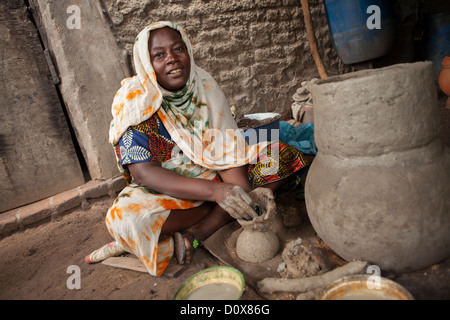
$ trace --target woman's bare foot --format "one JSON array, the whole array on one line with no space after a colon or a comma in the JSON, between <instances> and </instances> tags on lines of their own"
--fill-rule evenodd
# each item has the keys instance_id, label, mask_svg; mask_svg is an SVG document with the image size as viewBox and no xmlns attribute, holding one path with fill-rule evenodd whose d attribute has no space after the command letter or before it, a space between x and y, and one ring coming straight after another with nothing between
<instances>
[{"instance_id":1,"label":"woman's bare foot","mask_svg":"<svg viewBox=\"0 0 450 320\"><path fill-rule=\"evenodd\" d=\"M184 263L186 264L190 264L192 260L192 259L195 249L193 246L193 243L195 239L193 235L189 233L184 233L183 235L185 246L185 256Z\"/></svg>"},{"instance_id":2,"label":"woman's bare foot","mask_svg":"<svg viewBox=\"0 0 450 320\"><path fill-rule=\"evenodd\" d=\"M186 231L176 232L173 234L174 238L175 254L178 264L187 264L191 262L196 248L199 242L206 240L207 238L221 227L234 220L227 212L218 205L215 205L212 209L201 221L185 230Z\"/></svg>"}]
</instances>

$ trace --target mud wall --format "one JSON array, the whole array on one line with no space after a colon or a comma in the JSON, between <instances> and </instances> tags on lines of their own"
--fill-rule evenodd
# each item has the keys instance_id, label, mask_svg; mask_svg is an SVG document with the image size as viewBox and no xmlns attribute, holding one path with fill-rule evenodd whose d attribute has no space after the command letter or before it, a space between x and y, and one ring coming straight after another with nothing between
<instances>
[{"instance_id":1,"label":"mud wall","mask_svg":"<svg viewBox=\"0 0 450 320\"><path fill-rule=\"evenodd\" d=\"M196 63L211 73L221 86L231 105L236 106L238 116L249 112L281 112L286 119L291 115L292 96L302 81L318 76L307 38L300 1L293 0L223 1L193 0L70 0L65 1L43 0L3 0L0 18L0 38L3 57L0 67L2 92L6 94L0 104L3 111L0 156L0 175L7 183L0 190L3 197L15 201L3 203L0 212L40 200L84 183L86 179L105 180L119 176L113 151L108 142L108 135L113 97L122 79L133 73L131 53L134 40L139 31L149 23L161 20L172 20L185 27L193 42ZM329 74L334 75L343 73L345 68L332 47L322 0L309 0L310 7L321 56ZM88 168L81 173L79 161L83 161ZM74 150L73 141L79 146L82 156Z\"/></svg>"}]
</instances>

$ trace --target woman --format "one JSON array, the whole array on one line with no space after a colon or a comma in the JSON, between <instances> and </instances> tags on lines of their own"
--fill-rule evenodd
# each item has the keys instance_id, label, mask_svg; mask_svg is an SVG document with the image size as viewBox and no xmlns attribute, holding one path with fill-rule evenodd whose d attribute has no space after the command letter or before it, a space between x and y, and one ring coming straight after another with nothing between
<instances>
[{"instance_id":1,"label":"woman","mask_svg":"<svg viewBox=\"0 0 450 320\"><path fill-rule=\"evenodd\" d=\"M270 219L275 212L273 191L283 184L295 178L298 184L298 173L307 165L301 154L294 148L278 142L271 144L263 142L248 146L231 115L229 105L214 79L206 72L194 64L191 44L184 30L172 22L160 22L148 26L138 34L134 47L134 61L137 75L124 80L115 97L112 108L113 117L110 130L110 142L115 148L119 168L128 183L127 187L120 193L108 212L106 218L107 229L116 240L85 257L87 262L95 262L126 251L134 253L143 263L151 275L161 275L175 253L178 263L190 263L196 246L220 228L235 219L258 220ZM278 170L263 174L275 160ZM259 216L256 208L261 208L264 214Z\"/></svg>"}]
</instances>

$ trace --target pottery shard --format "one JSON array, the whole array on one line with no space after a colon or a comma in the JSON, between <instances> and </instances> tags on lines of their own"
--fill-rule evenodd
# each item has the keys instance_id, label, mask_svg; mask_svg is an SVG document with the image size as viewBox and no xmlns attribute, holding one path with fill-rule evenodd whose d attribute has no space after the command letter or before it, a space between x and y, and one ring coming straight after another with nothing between
<instances>
[{"instance_id":1,"label":"pottery shard","mask_svg":"<svg viewBox=\"0 0 450 320\"><path fill-rule=\"evenodd\" d=\"M306 241L299 238L298 239L287 244L282 253L282 257L286 265L282 273L283 276L287 278L300 278L320 275L330 270L331 266L326 254L319 248Z\"/></svg>"}]
</instances>

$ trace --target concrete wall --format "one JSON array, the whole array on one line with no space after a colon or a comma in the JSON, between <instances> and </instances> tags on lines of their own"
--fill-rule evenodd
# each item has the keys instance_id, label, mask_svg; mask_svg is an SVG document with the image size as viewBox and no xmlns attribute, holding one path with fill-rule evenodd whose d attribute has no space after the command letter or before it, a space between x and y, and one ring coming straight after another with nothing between
<instances>
[{"instance_id":1,"label":"concrete wall","mask_svg":"<svg viewBox=\"0 0 450 320\"><path fill-rule=\"evenodd\" d=\"M34 26L27 16L26 8L21 0L0 1L0 126L0 212L45 198L85 183L59 99L55 88Z\"/></svg>"},{"instance_id":2,"label":"concrete wall","mask_svg":"<svg viewBox=\"0 0 450 320\"><path fill-rule=\"evenodd\" d=\"M108 141L108 132L111 119L111 106L114 94L120 86L120 81L129 75L121 53L117 48L114 37L104 17L101 2L97 0L87 1L78 0L68 1L32 0L30 3L46 47L50 52L60 79L59 87L72 124L85 159L92 179L106 179L119 175L113 150Z\"/></svg>"},{"instance_id":3,"label":"concrete wall","mask_svg":"<svg viewBox=\"0 0 450 320\"><path fill-rule=\"evenodd\" d=\"M231 105L236 105L238 115L251 112L275 111L290 115L292 96L302 81L319 76L311 54L307 38L300 0L236 0L232 1L184 0L130 0L126 1L116 0L104 0L114 28L122 46L131 56L134 40L139 31L148 24L160 20L171 20L185 27L193 43L196 63L212 74L223 90ZM324 6L322 0L309 0L316 36L321 56L329 74L334 75L343 73L346 69L332 47Z\"/></svg>"}]
</instances>

